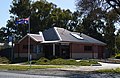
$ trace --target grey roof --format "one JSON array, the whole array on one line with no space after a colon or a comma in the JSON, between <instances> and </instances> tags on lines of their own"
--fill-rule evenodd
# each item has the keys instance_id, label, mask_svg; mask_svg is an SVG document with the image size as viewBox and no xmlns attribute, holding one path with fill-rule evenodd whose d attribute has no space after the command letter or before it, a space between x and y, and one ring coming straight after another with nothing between
<instances>
[{"instance_id":1,"label":"grey roof","mask_svg":"<svg viewBox=\"0 0 120 78\"><path fill-rule=\"evenodd\" d=\"M44 41L43 35L41 34L28 34L25 36L20 40L19 40L18 44L19 43L25 38L29 36L31 38L35 41L37 42L41 42Z\"/></svg>"},{"instance_id":2,"label":"grey roof","mask_svg":"<svg viewBox=\"0 0 120 78\"><path fill-rule=\"evenodd\" d=\"M33 39L38 42L42 42L43 40L43 39L42 35L36 34L29 34L29 36Z\"/></svg>"},{"instance_id":3,"label":"grey roof","mask_svg":"<svg viewBox=\"0 0 120 78\"><path fill-rule=\"evenodd\" d=\"M98 40L84 34L81 34L81 36L83 39L79 39L75 37L72 35L71 34L71 33L75 34L80 35L80 33L75 32L71 32L63 28L56 27L52 27L54 28L51 28L43 32L43 33L45 40L50 41L50 40L54 41L55 40L59 40L63 42L74 42L87 43L98 44L102 45L106 45L106 44Z\"/></svg>"},{"instance_id":4,"label":"grey roof","mask_svg":"<svg viewBox=\"0 0 120 78\"><path fill-rule=\"evenodd\" d=\"M59 40L59 38L54 28L50 28L47 30L43 31L43 34L45 41L52 41Z\"/></svg>"}]
</instances>

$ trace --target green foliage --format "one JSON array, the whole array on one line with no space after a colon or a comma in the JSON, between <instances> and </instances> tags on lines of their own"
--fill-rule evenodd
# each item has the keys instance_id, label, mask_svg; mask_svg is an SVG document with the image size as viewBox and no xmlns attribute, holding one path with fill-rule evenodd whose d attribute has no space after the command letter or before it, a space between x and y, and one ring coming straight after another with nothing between
<instances>
[{"instance_id":1,"label":"green foliage","mask_svg":"<svg viewBox=\"0 0 120 78\"><path fill-rule=\"evenodd\" d=\"M78 62L76 60L72 59L64 59L60 58L49 60L43 57L41 58L35 62L34 60L35 65L36 64L41 65L73 65L86 66L90 66L92 64L98 64L98 62L94 60L82 60Z\"/></svg>"},{"instance_id":2,"label":"green foliage","mask_svg":"<svg viewBox=\"0 0 120 78\"><path fill-rule=\"evenodd\" d=\"M93 64L98 64L98 62L94 60L82 60L78 62L77 65L84 66L89 66Z\"/></svg>"},{"instance_id":3,"label":"green foliage","mask_svg":"<svg viewBox=\"0 0 120 78\"><path fill-rule=\"evenodd\" d=\"M8 59L5 57L0 57L0 64L9 64L10 63L9 59Z\"/></svg>"},{"instance_id":4,"label":"green foliage","mask_svg":"<svg viewBox=\"0 0 120 78\"><path fill-rule=\"evenodd\" d=\"M4 32L7 32L7 28L5 27L1 27L0 30L0 42L3 42L7 40L7 36L9 34Z\"/></svg>"},{"instance_id":5,"label":"green foliage","mask_svg":"<svg viewBox=\"0 0 120 78\"><path fill-rule=\"evenodd\" d=\"M82 14L81 17L82 15L81 19L84 15L84 17L81 22L81 27L79 28L82 28L83 33L84 33L90 36L106 43L107 44L108 52L109 50L109 55L111 56L115 54L115 51L113 49L115 45L115 36L114 32L116 31L115 26L116 26L115 24L119 21L120 17L119 17L118 13L116 13L115 9L109 8L110 6L106 6L107 5L109 5L106 3L110 1L109 0L105 0L107 1L105 4L104 0L103 1L99 0L77 0L77 10ZM109 3L114 2L113 0ZM105 6L107 7L106 8L105 10ZM120 43L116 44L119 45L119 44ZM120 40L119 38L118 40Z\"/></svg>"},{"instance_id":6,"label":"green foliage","mask_svg":"<svg viewBox=\"0 0 120 78\"><path fill-rule=\"evenodd\" d=\"M50 60L49 60L46 58L42 57L38 60L37 60L35 64L47 65L50 64Z\"/></svg>"},{"instance_id":7,"label":"green foliage","mask_svg":"<svg viewBox=\"0 0 120 78\"><path fill-rule=\"evenodd\" d=\"M115 12L119 14L120 16L120 9L119 11L120 7L120 4L119 6L120 2L119 0L106 0L106 4L107 2L111 7L112 8L116 11ZM114 4L113 5L113 3L114 3Z\"/></svg>"},{"instance_id":8,"label":"green foliage","mask_svg":"<svg viewBox=\"0 0 120 78\"><path fill-rule=\"evenodd\" d=\"M88 61L92 64L98 64L98 61L94 60L90 60Z\"/></svg>"},{"instance_id":9,"label":"green foliage","mask_svg":"<svg viewBox=\"0 0 120 78\"><path fill-rule=\"evenodd\" d=\"M79 61L77 64L77 65L84 66L90 66L92 64L90 62L86 60L81 60L83 61Z\"/></svg>"},{"instance_id":10,"label":"green foliage","mask_svg":"<svg viewBox=\"0 0 120 78\"><path fill-rule=\"evenodd\" d=\"M98 70L95 72L102 73L112 73L116 72L112 69L104 69L102 70Z\"/></svg>"},{"instance_id":11,"label":"green foliage","mask_svg":"<svg viewBox=\"0 0 120 78\"><path fill-rule=\"evenodd\" d=\"M114 48L115 54L119 54L120 52L120 50L116 48Z\"/></svg>"},{"instance_id":12,"label":"green foliage","mask_svg":"<svg viewBox=\"0 0 120 78\"><path fill-rule=\"evenodd\" d=\"M120 35L119 35L120 34L120 30L119 29L118 36L116 36L116 40L115 40L116 41L115 43L116 43L116 46L118 50L115 50L118 51L118 53L120 53ZM118 50L119 50L119 51Z\"/></svg>"},{"instance_id":13,"label":"green foliage","mask_svg":"<svg viewBox=\"0 0 120 78\"><path fill-rule=\"evenodd\" d=\"M36 62L36 60L32 60L31 64L35 64Z\"/></svg>"},{"instance_id":14,"label":"green foliage","mask_svg":"<svg viewBox=\"0 0 120 78\"><path fill-rule=\"evenodd\" d=\"M18 19L26 18L30 16L30 24L31 28L30 29L31 33L39 33L39 31L42 31L48 28L55 26L66 28L69 20L75 20L74 16L70 10L64 10L64 9L62 10L61 8L57 8L57 6L55 4L47 2L48 1L44 0L37 1L33 3L29 2L32 0L13 0L9 11L11 11L9 12L15 16L11 16L7 23L7 27L6 27L8 31L7 34L8 32L7 36L8 35L12 33L16 34L15 35L16 40L19 40L20 39L28 33L28 24L20 24L16 25L15 22ZM1 40L3 38L2 36Z\"/></svg>"},{"instance_id":15,"label":"green foliage","mask_svg":"<svg viewBox=\"0 0 120 78\"><path fill-rule=\"evenodd\" d=\"M65 61L66 62L64 59L60 58L56 59L53 59L50 63L54 65L65 65Z\"/></svg>"},{"instance_id":16,"label":"green foliage","mask_svg":"<svg viewBox=\"0 0 120 78\"><path fill-rule=\"evenodd\" d=\"M120 59L120 54L116 54L115 57L116 59Z\"/></svg>"},{"instance_id":17,"label":"green foliage","mask_svg":"<svg viewBox=\"0 0 120 78\"><path fill-rule=\"evenodd\" d=\"M20 65L22 66L14 65L0 65L0 70L18 70L22 71L20 70L25 71L30 69L30 66L26 66L22 65L24 66ZM31 69L40 69L53 68L62 68L64 66L31 66Z\"/></svg>"},{"instance_id":18,"label":"green foliage","mask_svg":"<svg viewBox=\"0 0 120 78\"><path fill-rule=\"evenodd\" d=\"M98 70L95 72L102 73L120 73L120 68L115 68L117 69L108 69Z\"/></svg>"},{"instance_id":19,"label":"green foliage","mask_svg":"<svg viewBox=\"0 0 120 78\"><path fill-rule=\"evenodd\" d=\"M77 64L76 60L72 59L68 59L70 60L66 60L65 64L68 65L76 65Z\"/></svg>"}]
</instances>

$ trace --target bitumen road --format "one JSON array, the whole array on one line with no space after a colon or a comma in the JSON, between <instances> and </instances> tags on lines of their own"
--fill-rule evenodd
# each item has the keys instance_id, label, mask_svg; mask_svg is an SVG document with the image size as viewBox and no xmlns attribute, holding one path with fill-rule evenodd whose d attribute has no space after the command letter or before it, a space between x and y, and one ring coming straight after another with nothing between
<instances>
[{"instance_id":1,"label":"bitumen road","mask_svg":"<svg viewBox=\"0 0 120 78\"><path fill-rule=\"evenodd\" d=\"M34 70L30 71L0 71L0 78L120 78L120 74L110 73L95 73L85 72L87 73L83 72L67 71L51 70Z\"/></svg>"},{"instance_id":2,"label":"bitumen road","mask_svg":"<svg viewBox=\"0 0 120 78\"><path fill-rule=\"evenodd\" d=\"M52 69L37 69L25 71L17 71L13 70L15 71L5 70L0 70L0 78L120 78L120 74L114 73L95 73L90 71L93 71L103 69L111 69L120 68L120 64L103 63L102 63L101 62L99 63L103 66L80 66L68 68Z\"/></svg>"},{"instance_id":3,"label":"bitumen road","mask_svg":"<svg viewBox=\"0 0 120 78\"><path fill-rule=\"evenodd\" d=\"M48 76L36 75L23 74L12 73L8 72L0 72L0 78L60 78L62 77L52 76Z\"/></svg>"}]
</instances>

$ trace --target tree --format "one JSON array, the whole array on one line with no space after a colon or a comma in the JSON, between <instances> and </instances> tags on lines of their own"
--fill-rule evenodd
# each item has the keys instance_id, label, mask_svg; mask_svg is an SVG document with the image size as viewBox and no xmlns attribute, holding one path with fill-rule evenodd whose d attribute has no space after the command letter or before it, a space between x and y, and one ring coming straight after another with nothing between
<instances>
[{"instance_id":1,"label":"tree","mask_svg":"<svg viewBox=\"0 0 120 78\"><path fill-rule=\"evenodd\" d=\"M67 28L68 21L71 20L72 20L73 16L71 11L69 10L64 10L64 9L62 10L61 8L57 8L57 6L55 4L47 2L46 0L42 0L34 2L34 3L29 0L13 0L10 10L10 13L14 15L12 16L11 17L9 21L8 19L7 27L11 33L13 33L15 36L17 40L17 41L27 34L28 32L28 24L23 24L17 25L16 26L15 21L18 19L30 17L30 32L33 33L39 33L39 31L43 31L44 29L49 28L55 26L60 27Z\"/></svg>"},{"instance_id":2,"label":"tree","mask_svg":"<svg viewBox=\"0 0 120 78\"><path fill-rule=\"evenodd\" d=\"M115 34L114 35L115 29L115 22L116 24L119 19L119 16L115 11L114 9L109 9L108 6L110 6L106 3L104 3L108 5L103 5L101 4L104 4L103 0L76 0L78 1L77 4L77 9L80 10L78 11L82 13L82 16L83 20L81 24L83 24L80 26L84 26L81 28L83 28L83 32L97 39L105 42L106 44L107 42L107 46L110 52L110 55L115 54L114 51L115 53L114 49ZM108 7L106 8L105 6L106 6ZM104 36L101 35L103 34Z\"/></svg>"},{"instance_id":3,"label":"tree","mask_svg":"<svg viewBox=\"0 0 120 78\"><path fill-rule=\"evenodd\" d=\"M27 34L28 29L28 25L23 24L25 25L16 25L15 22L17 19L26 18L30 15L30 1L28 0L13 0L12 3L13 4L9 6L11 7L9 11L12 15L13 14L10 18L10 20L8 20L6 27L7 27L10 33L10 34L7 35L12 36L13 36L14 33L14 37L15 36L17 41L25 35Z\"/></svg>"},{"instance_id":4,"label":"tree","mask_svg":"<svg viewBox=\"0 0 120 78\"><path fill-rule=\"evenodd\" d=\"M115 41L116 45L116 47L120 52L120 36L119 34L116 38L116 43Z\"/></svg>"},{"instance_id":5,"label":"tree","mask_svg":"<svg viewBox=\"0 0 120 78\"><path fill-rule=\"evenodd\" d=\"M107 47L109 48L111 55L114 55L115 53L114 49L115 51L115 33L114 32L116 31L115 27L115 23L119 20L119 16L118 15L115 11L114 9L106 13L105 19L106 21L105 33L106 43L109 45Z\"/></svg>"},{"instance_id":6,"label":"tree","mask_svg":"<svg viewBox=\"0 0 120 78\"><path fill-rule=\"evenodd\" d=\"M98 7L100 6L100 3L95 0L78 0L77 7L77 8L82 15L81 16L82 20L81 24L82 32L88 35L97 39L101 41L104 41L103 36L102 38L103 31L102 31L104 28L105 27L103 19L104 17L105 11L101 9L103 8Z\"/></svg>"},{"instance_id":7,"label":"tree","mask_svg":"<svg viewBox=\"0 0 120 78\"><path fill-rule=\"evenodd\" d=\"M120 1L118 0L105 0L107 4L108 3L120 16Z\"/></svg>"},{"instance_id":8,"label":"tree","mask_svg":"<svg viewBox=\"0 0 120 78\"><path fill-rule=\"evenodd\" d=\"M8 32L7 34L7 28L6 27L2 27L0 30L0 42L3 42L7 40L7 36Z\"/></svg>"}]
</instances>

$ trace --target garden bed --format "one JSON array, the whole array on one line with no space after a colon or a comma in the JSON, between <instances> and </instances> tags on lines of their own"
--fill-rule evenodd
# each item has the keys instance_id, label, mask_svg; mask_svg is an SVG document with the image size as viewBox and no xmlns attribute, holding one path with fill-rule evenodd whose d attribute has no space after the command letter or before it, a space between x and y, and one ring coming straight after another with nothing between
<instances>
[{"instance_id":1,"label":"garden bed","mask_svg":"<svg viewBox=\"0 0 120 78\"><path fill-rule=\"evenodd\" d=\"M95 60L83 60L77 61L73 59L63 59L61 58L49 60L49 59L43 57L38 60L32 60L32 64L39 65L72 65L81 66L85 66L98 65L99 63Z\"/></svg>"}]
</instances>

